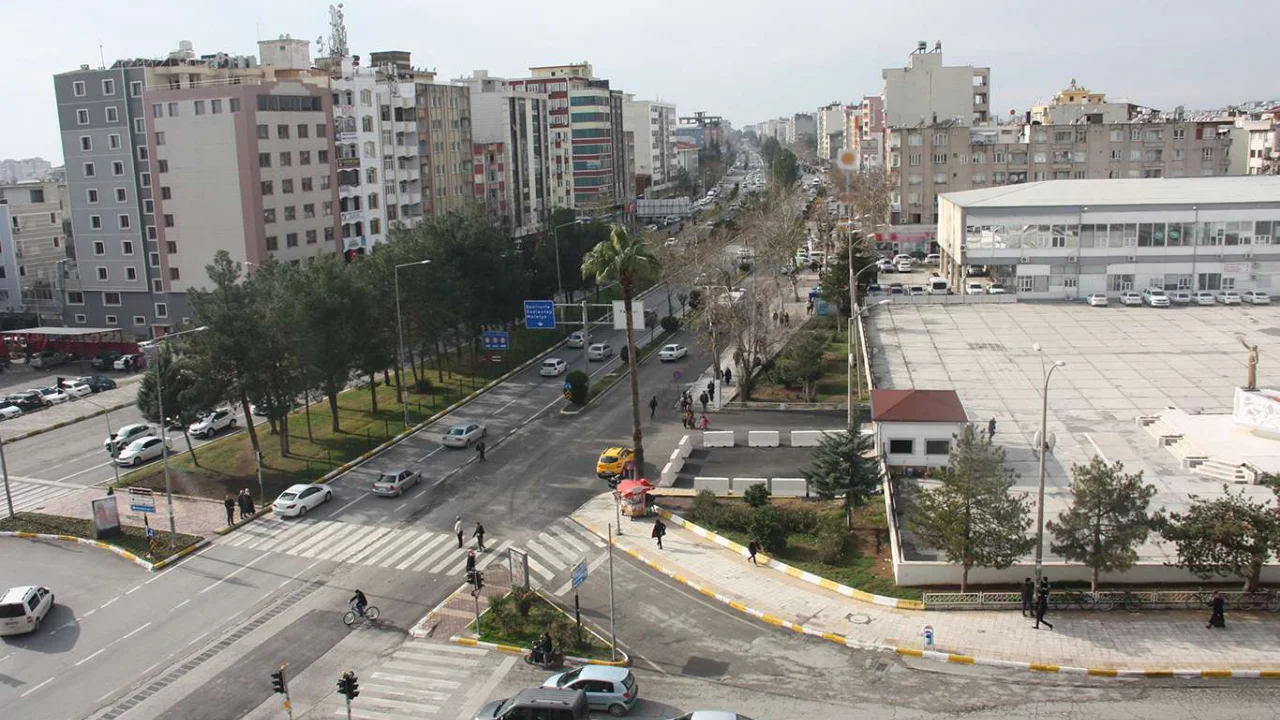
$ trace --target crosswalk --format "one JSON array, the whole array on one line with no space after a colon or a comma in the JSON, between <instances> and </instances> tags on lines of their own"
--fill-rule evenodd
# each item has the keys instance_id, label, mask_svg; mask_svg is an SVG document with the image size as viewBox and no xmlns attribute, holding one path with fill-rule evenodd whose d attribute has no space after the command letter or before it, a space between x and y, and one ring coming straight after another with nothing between
<instances>
[{"instance_id":1,"label":"crosswalk","mask_svg":"<svg viewBox=\"0 0 1280 720\"><path fill-rule=\"evenodd\" d=\"M458 693L467 694L489 650L444 644L437 641L408 640L378 667L360 673L358 698L351 703L350 717L356 720L398 720L405 718L433 717L442 711L447 715L454 710ZM334 709L333 716L346 717L348 712L344 706Z\"/></svg>"},{"instance_id":2,"label":"crosswalk","mask_svg":"<svg viewBox=\"0 0 1280 720\"><path fill-rule=\"evenodd\" d=\"M14 512L22 512L36 509L50 501L77 491L84 488L77 486L70 486L52 481L45 481L17 478L9 476L8 492L13 504Z\"/></svg>"},{"instance_id":3,"label":"crosswalk","mask_svg":"<svg viewBox=\"0 0 1280 720\"><path fill-rule=\"evenodd\" d=\"M456 536L451 533L432 532L406 527L388 527L312 519L283 520L275 517L264 517L237 530L219 544L233 547L418 573L440 574L462 577L466 563L466 548L458 548ZM481 570L497 560L505 562L510 548L517 547L527 553L531 577L547 583L579 562L604 552L605 543L590 532L568 519L561 519L526 543L518 544L507 538L492 545L478 558L477 565Z\"/></svg>"}]
</instances>

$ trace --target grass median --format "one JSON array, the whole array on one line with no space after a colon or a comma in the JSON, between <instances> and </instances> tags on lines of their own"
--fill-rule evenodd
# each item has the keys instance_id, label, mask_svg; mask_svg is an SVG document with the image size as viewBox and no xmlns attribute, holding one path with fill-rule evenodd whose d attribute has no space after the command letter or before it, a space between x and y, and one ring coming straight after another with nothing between
<instances>
[{"instance_id":1,"label":"grass median","mask_svg":"<svg viewBox=\"0 0 1280 720\"><path fill-rule=\"evenodd\" d=\"M567 655L602 660L613 660L609 645L585 628L578 628L570 617L533 590L520 588L498 599L491 601L488 610L481 616L481 632L478 639L482 641L528 648L545 632L549 632L556 647L564 650ZM467 627L474 632L474 621Z\"/></svg>"},{"instance_id":2,"label":"grass median","mask_svg":"<svg viewBox=\"0 0 1280 720\"><path fill-rule=\"evenodd\" d=\"M12 517L0 520L0 531L23 532L77 537L92 540L96 539L92 520L27 512L21 512ZM157 530L155 534L156 542L155 554L151 554L150 541L146 536L144 527L121 524L121 535L102 541L152 562L163 560L201 541L200 537L178 533L174 538L174 548L169 548L169 533Z\"/></svg>"}]
</instances>

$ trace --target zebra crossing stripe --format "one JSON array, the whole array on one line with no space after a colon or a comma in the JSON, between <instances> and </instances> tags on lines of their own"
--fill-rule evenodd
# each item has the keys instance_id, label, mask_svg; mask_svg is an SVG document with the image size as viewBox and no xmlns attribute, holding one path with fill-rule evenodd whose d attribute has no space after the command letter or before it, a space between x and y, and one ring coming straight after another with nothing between
<instances>
[{"instance_id":1,"label":"zebra crossing stripe","mask_svg":"<svg viewBox=\"0 0 1280 720\"><path fill-rule=\"evenodd\" d=\"M528 554L526 557L531 570L540 575L546 580L551 580L554 576L554 572L550 571L538 561L533 554Z\"/></svg>"},{"instance_id":2,"label":"zebra crossing stripe","mask_svg":"<svg viewBox=\"0 0 1280 720\"><path fill-rule=\"evenodd\" d=\"M453 538L452 534L443 534L436 537L431 541L419 548L409 557L394 568L398 570L404 570L417 561L423 556L430 552L444 540Z\"/></svg>"},{"instance_id":3,"label":"zebra crossing stripe","mask_svg":"<svg viewBox=\"0 0 1280 720\"><path fill-rule=\"evenodd\" d=\"M413 687L386 685L370 682L361 684L361 688L369 692L369 696L386 696L399 697L429 701L446 701L451 697L451 693L442 693Z\"/></svg>"},{"instance_id":4,"label":"zebra crossing stripe","mask_svg":"<svg viewBox=\"0 0 1280 720\"><path fill-rule=\"evenodd\" d=\"M259 541L274 534L278 531L278 524L274 523L269 519L263 519L261 524L255 523L239 528L232 537L226 539L223 544L230 546L244 546L251 542Z\"/></svg>"},{"instance_id":5,"label":"zebra crossing stripe","mask_svg":"<svg viewBox=\"0 0 1280 720\"><path fill-rule=\"evenodd\" d=\"M288 552L290 548L294 547L328 527L326 523L318 521L297 522L294 527L287 528L274 537L274 542L271 549L277 552ZM262 549L268 547L264 542L255 543L252 547ZM273 540L269 536L266 540Z\"/></svg>"},{"instance_id":6,"label":"zebra crossing stripe","mask_svg":"<svg viewBox=\"0 0 1280 720\"><path fill-rule=\"evenodd\" d=\"M564 523L572 532L570 533L579 539L584 540L598 548L602 549L606 547L606 543L586 528L571 520L565 520Z\"/></svg>"},{"instance_id":7,"label":"zebra crossing stripe","mask_svg":"<svg viewBox=\"0 0 1280 720\"><path fill-rule=\"evenodd\" d=\"M448 555L450 551L454 550L453 545L446 543L426 557L417 565L412 568L411 572L422 572L430 565L438 561L439 559ZM461 547L456 550L462 552Z\"/></svg>"},{"instance_id":8,"label":"zebra crossing stripe","mask_svg":"<svg viewBox=\"0 0 1280 720\"><path fill-rule=\"evenodd\" d=\"M294 544L283 551L294 555L305 556L308 551L314 549L318 548L327 543L330 539L339 535L342 528L339 523L324 522L324 529L309 536L305 541Z\"/></svg>"},{"instance_id":9,"label":"zebra crossing stripe","mask_svg":"<svg viewBox=\"0 0 1280 720\"><path fill-rule=\"evenodd\" d=\"M443 554L445 555L433 557L436 562L426 571L431 574L436 574L442 572L456 561L453 557L448 554ZM461 548L456 551L465 557L466 552L466 548Z\"/></svg>"},{"instance_id":10,"label":"zebra crossing stripe","mask_svg":"<svg viewBox=\"0 0 1280 720\"><path fill-rule=\"evenodd\" d=\"M347 551L356 546L361 540L377 530L376 526L348 526L351 531L339 537L332 543L327 543L326 546L312 549L306 557L318 557L321 552L326 552L330 558L340 557L342 553Z\"/></svg>"},{"instance_id":11,"label":"zebra crossing stripe","mask_svg":"<svg viewBox=\"0 0 1280 720\"><path fill-rule=\"evenodd\" d=\"M350 549L339 556L329 558L338 562L348 563L357 563L364 557L370 554L383 543L394 537L394 529L378 527L376 532L372 534Z\"/></svg>"},{"instance_id":12,"label":"zebra crossing stripe","mask_svg":"<svg viewBox=\"0 0 1280 720\"><path fill-rule=\"evenodd\" d=\"M580 558L588 552L587 547L574 538L572 532L565 528L564 531L558 534L557 538L576 551L575 556ZM564 525L563 521L557 525Z\"/></svg>"},{"instance_id":13,"label":"zebra crossing stripe","mask_svg":"<svg viewBox=\"0 0 1280 720\"><path fill-rule=\"evenodd\" d=\"M410 550L419 542L416 532L408 529L396 532L392 541L384 546L382 551L372 554L364 560L366 565L381 566L387 559L401 555L406 549L406 545Z\"/></svg>"},{"instance_id":14,"label":"zebra crossing stripe","mask_svg":"<svg viewBox=\"0 0 1280 720\"><path fill-rule=\"evenodd\" d=\"M380 559L376 562L372 563L381 567L391 567L396 563L417 550L425 542L429 544L434 541L435 536L433 533L410 530L405 533L411 537L411 541L406 542L389 555Z\"/></svg>"},{"instance_id":15,"label":"zebra crossing stripe","mask_svg":"<svg viewBox=\"0 0 1280 720\"><path fill-rule=\"evenodd\" d=\"M556 537L546 533L539 536L539 540L554 551L559 557L565 561L566 566L574 564L581 559L582 555L568 548Z\"/></svg>"},{"instance_id":16,"label":"zebra crossing stripe","mask_svg":"<svg viewBox=\"0 0 1280 720\"><path fill-rule=\"evenodd\" d=\"M477 569L484 569L512 545L509 541L505 541L490 551L477 564Z\"/></svg>"},{"instance_id":17,"label":"zebra crossing stripe","mask_svg":"<svg viewBox=\"0 0 1280 720\"><path fill-rule=\"evenodd\" d=\"M539 541L545 538L545 533L536 540L530 541L529 545L530 549L538 554L540 558L553 566L557 570L564 570L567 566L556 554L542 545Z\"/></svg>"}]
</instances>

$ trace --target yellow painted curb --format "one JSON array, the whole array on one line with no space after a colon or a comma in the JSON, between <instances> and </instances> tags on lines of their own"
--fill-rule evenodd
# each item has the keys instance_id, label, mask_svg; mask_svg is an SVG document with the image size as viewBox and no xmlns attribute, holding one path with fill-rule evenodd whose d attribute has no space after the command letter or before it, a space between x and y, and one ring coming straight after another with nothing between
<instances>
[{"instance_id":1,"label":"yellow painted curb","mask_svg":"<svg viewBox=\"0 0 1280 720\"><path fill-rule=\"evenodd\" d=\"M13 537L27 539L44 539L71 542L92 547L110 552L147 570L153 572L173 563L209 543L208 539L203 538L198 542L181 550L171 557L154 563L146 561L129 551L111 544L96 540L67 535L61 535L34 533L23 531L0 531L0 537Z\"/></svg>"}]
</instances>

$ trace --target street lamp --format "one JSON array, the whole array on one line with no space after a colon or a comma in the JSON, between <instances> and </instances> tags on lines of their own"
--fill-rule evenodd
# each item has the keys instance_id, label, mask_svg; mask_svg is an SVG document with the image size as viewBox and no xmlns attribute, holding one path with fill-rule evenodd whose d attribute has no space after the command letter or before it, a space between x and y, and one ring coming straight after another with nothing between
<instances>
[{"instance_id":1,"label":"street lamp","mask_svg":"<svg viewBox=\"0 0 1280 720\"><path fill-rule=\"evenodd\" d=\"M575 218L573 221L555 226L552 228L554 247L556 258L557 292L560 297L559 301L563 303L564 297L561 275L561 259L558 244L558 231L560 228L574 225L579 225L583 222L581 218Z\"/></svg>"},{"instance_id":2,"label":"street lamp","mask_svg":"<svg viewBox=\"0 0 1280 720\"><path fill-rule=\"evenodd\" d=\"M857 305L857 279L864 273L878 267L875 263L869 264L857 272L853 272L853 249L852 242L848 242L849 266L850 275L849 284L851 315L848 329L849 335L849 344L847 380L847 426L852 428L854 409L853 386L853 370L856 347L854 322L857 321L858 331L856 335L860 338L862 325L861 320L862 316ZM858 374L858 382L859 398L862 393L861 374ZM872 307L884 304L890 301L886 300L878 303Z\"/></svg>"},{"instance_id":3,"label":"street lamp","mask_svg":"<svg viewBox=\"0 0 1280 720\"><path fill-rule=\"evenodd\" d=\"M108 439L112 438L114 434L112 428L109 409L85 397L80 399L89 404L102 410L105 419L108 432ZM119 471L119 466L113 459L112 465L115 478L115 486L119 486L120 482Z\"/></svg>"},{"instance_id":4,"label":"street lamp","mask_svg":"<svg viewBox=\"0 0 1280 720\"><path fill-rule=\"evenodd\" d=\"M163 374L160 367L156 368L157 409L162 441L162 454L169 525L169 548L173 549L176 543L176 526L171 485L169 461L168 431L163 410ZM150 341L139 343L139 348L144 351L156 350L158 359L160 345L172 339L207 330L208 326L200 326L195 328L174 333L170 333Z\"/></svg>"},{"instance_id":5,"label":"street lamp","mask_svg":"<svg viewBox=\"0 0 1280 720\"><path fill-rule=\"evenodd\" d=\"M431 263L429 259L404 263L395 266L393 272L394 277L397 323L398 344L397 355L397 363L401 378L399 386L399 400L402 405L404 427L407 431L409 423L407 401L407 392L404 385L408 378L404 376L404 344L398 276L399 268L424 265Z\"/></svg>"},{"instance_id":6,"label":"street lamp","mask_svg":"<svg viewBox=\"0 0 1280 720\"><path fill-rule=\"evenodd\" d=\"M1032 347L1040 355L1043 377L1041 424L1036 440L1039 446L1038 494L1036 534L1037 532L1034 560L1036 588L1041 584L1044 536L1044 504L1046 467L1045 462L1046 448L1048 443L1047 430L1047 397L1049 381L1055 369L1065 366L1065 361L1054 361L1046 367L1041 345L1037 343Z\"/></svg>"}]
</instances>

